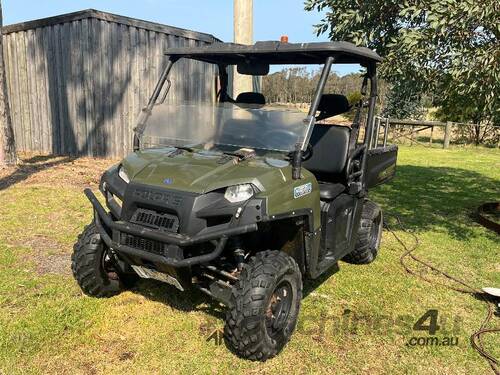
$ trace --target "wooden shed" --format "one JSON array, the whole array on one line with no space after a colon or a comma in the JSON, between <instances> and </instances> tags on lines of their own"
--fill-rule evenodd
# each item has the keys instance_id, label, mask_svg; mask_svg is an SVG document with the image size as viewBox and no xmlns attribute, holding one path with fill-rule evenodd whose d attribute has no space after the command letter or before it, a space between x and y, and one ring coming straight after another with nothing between
<instances>
[{"instance_id":1,"label":"wooden shed","mask_svg":"<svg viewBox=\"0 0 500 375\"><path fill-rule=\"evenodd\" d=\"M15 137L18 150L23 151L49 154L121 157L131 150L132 130L141 108L146 104L165 62L164 52L170 47L187 46L198 46L219 41L214 36L202 33L93 10L86 10L78 12L6 26L4 28L4 53L6 64L6 72ZM181 61L173 68L171 96L176 99L201 100L212 100L215 92L215 72L212 66L193 61Z\"/></svg>"}]
</instances>

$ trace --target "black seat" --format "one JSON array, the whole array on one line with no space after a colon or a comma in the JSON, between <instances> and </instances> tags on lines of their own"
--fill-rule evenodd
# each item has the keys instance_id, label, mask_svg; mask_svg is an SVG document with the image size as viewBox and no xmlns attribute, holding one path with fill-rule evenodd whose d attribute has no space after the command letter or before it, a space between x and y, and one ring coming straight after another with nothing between
<instances>
[{"instance_id":1,"label":"black seat","mask_svg":"<svg viewBox=\"0 0 500 375\"><path fill-rule=\"evenodd\" d=\"M334 94L323 94L318 107L319 115L316 119L319 120L325 119L331 117L348 112L352 108L348 100L344 95Z\"/></svg>"},{"instance_id":2,"label":"black seat","mask_svg":"<svg viewBox=\"0 0 500 375\"><path fill-rule=\"evenodd\" d=\"M319 183L320 195L320 199L324 201L328 201L332 200L345 191L346 188L344 184L338 183Z\"/></svg>"},{"instance_id":3,"label":"black seat","mask_svg":"<svg viewBox=\"0 0 500 375\"><path fill-rule=\"evenodd\" d=\"M321 200L332 200L340 194L346 189L346 180L345 171L347 160L348 149L350 133L350 128L336 125L316 124L313 130L310 140L312 148L312 157L303 163L304 167L314 174L319 183L320 193Z\"/></svg>"},{"instance_id":4,"label":"black seat","mask_svg":"<svg viewBox=\"0 0 500 375\"><path fill-rule=\"evenodd\" d=\"M235 103L246 104L265 105L266 103L265 97L263 94L255 92L243 92L238 95L235 101Z\"/></svg>"},{"instance_id":5,"label":"black seat","mask_svg":"<svg viewBox=\"0 0 500 375\"><path fill-rule=\"evenodd\" d=\"M350 132L350 128L336 125L316 124L314 128L310 139L310 143L312 147L312 157L303 163L303 166L314 174L319 181L332 183L345 182L345 170L347 159Z\"/></svg>"}]
</instances>

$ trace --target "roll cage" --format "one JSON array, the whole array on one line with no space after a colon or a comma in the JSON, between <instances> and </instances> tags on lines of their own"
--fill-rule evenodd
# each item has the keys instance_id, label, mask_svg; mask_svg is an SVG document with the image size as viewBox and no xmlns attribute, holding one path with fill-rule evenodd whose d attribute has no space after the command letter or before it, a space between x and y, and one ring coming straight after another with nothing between
<instances>
[{"instance_id":1,"label":"roll cage","mask_svg":"<svg viewBox=\"0 0 500 375\"><path fill-rule=\"evenodd\" d=\"M356 46L347 42L333 42L293 44L274 42L258 42L249 46L231 43L217 43L210 45L198 47L169 49L166 53L168 61L152 94L147 105L143 110L134 131L134 151L140 150L140 138L144 131L146 122L159 98L161 102L165 99L170 87L169 74L173 66L179 59L186 58L217 65L219 69L220 90L217 94L218 100L222 102L229 100L228 89L228 67L240 64L299 64L303 65L324 64L306 119L308 127L304 137L297 145L292 160L295 179L300 177L301 162L307 150L316 119L316 115L333 64L343 64L356 63L366 68L361 91L362 97L356 105L357 109L351 129L348 152L348 159L351 163L355 157L360 161L361 172L365 170L366 157L362 157L368 150L372 144L372 140L377 92L377 85L376 64L383 59L370 49ZM362 144L357 144L361 122L361 112L364 107L368 107L365 135ZM164 90L165 82L168 86Z\"/></svg>"}]
</instances>

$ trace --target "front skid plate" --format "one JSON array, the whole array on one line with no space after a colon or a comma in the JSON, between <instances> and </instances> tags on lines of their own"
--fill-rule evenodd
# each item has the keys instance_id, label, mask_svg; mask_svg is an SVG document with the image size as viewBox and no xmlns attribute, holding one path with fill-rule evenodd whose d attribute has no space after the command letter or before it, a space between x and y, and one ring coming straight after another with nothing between
<instances>
[{"instance_id":1,"label":"front skid plate","mask_svg":"<svg viewBox=\"0 0 500 375\"><path fill-rule=\"evenodd\" d=\"M170 284L182 291L184 291L184 289L181 285L177 279L167 274L163 273L144 267L135 265L131 265L135 272L142 278L153 279Z\"/></svg>"}]
</instances>

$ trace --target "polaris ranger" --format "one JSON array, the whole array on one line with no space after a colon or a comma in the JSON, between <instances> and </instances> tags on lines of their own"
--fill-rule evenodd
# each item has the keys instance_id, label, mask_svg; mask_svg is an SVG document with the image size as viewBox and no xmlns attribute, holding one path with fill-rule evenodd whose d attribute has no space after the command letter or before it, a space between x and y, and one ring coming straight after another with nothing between
<instances>
[{"instance_id":1,"label":"polaris ranger","mask_svg":"<svg viewBox=\"0 0 500 375\"><path fill-rule=\"evenodd\" d=\"M72 258L72 271L82 290L92 297L109 297L132 285L139 277L156 279L173 285L182 291L194 287L228 306L225 335L227 346L240 356L254 360L265 360L277 354L289 340L298 318L304 280L317 278L341 261L358 264L371 263L377 255L382 234L382 209L368 199L368 190L393 178L398 148L387 145L387 132L375 118L377 90L376 65L382 59L371 50L343 42L296 44L276 42L260 42L250 46L222 43L199 47L168 49L168 62L134 131L134 152L104 173L100 185L106 208L90 189L84 190L94 209L94 220L78 238ZM308 113L269 104L260 92L245 92L232 99L229 93L231 72L234 68L241 74L260 76L269 74L270 65L321 64L322 70ZM213 66L218 73L217 92L211 102L190 103L169 99L170 71L182 59L192 59ZM357 63L365 68L360 91L362 99L350 104L345 96L326 92L325 87L333 64ZM351 110L354 114L351 126L340 126L324 120Z\"/></svg>"}]
</instances>

